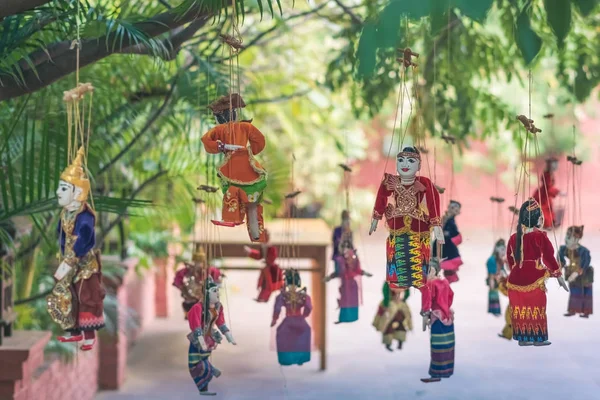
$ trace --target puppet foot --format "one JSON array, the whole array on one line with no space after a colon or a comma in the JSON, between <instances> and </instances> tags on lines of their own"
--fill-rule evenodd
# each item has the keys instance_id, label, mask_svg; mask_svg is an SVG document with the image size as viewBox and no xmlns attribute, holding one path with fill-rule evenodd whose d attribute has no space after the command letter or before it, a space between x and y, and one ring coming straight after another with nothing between
<instances>
[{"instance_id":1,"label":"puppet foot","mask_svg":"<svg viewBox=\"0 0 600 400\"><path fill-rule=\"evenodd\" d=\"M213 366L212 368L213 372L213 376L217 378L221 376L222 373L221 372L219 369Z\"/></svg>"},{"instance_id":2,"label":"puppet foot","mask_svg":"<svg viewBox=\"0 0 600 400\"><path fill-rule=\"evenodd\" d=\"M334 322L334 324L338 324L343 323L341 321L338 321Z\"/></svg>"},{"instance_id":3,"label":"puppet foot","mask_svg":"<svg viewBox=\"0 0 600 400\"><path fill-rule=\"evenodd\" d=\"M583 318L589 318L589 314L581 314L580 317Z\"/></svg>"},{"instance_id":4,"label":"puppet foot","mask_svg":"<svg viewBox=\"0 0 600 400\"><path fill-rule=\"evenodd\" d=\"M574 316L575 314L576 313L572 313L568 312L568 313L563 314L563 316L568 317Z\"/></svg>"},{"instance_id":5,"label":"puppet foot","mask_svg":"<svg viewBox=\"0 0 600 400\"><path fill-rule=\"evenodd\" d=\"M551 345L551 342L546 340L546 341L540 342L536 342L535 341L534 346L540 347L541 346L546 346Z\"/></svg>"},{"instance_id":6,"label":"puppet foot","mask_svg":"<svg viewBox=\"0 0 600 400\"><path fill-rule=\"evenodd\" d=\"M69 333L68 335L60 336L57 339L61 342L65 343L76 342L83 340L83 335L81 334L76 335L72 335Z\"/></svg>"},{"instance_id":7,"label":"puppet foot","mask_svg":"<svg viewBox=\"0 0 600 400\"><path fill-rule=\"evenodd\" d=\"M204 387L205 388L200 389L200 395L207 396L215 396L216 394L216 392L209 392L208 390L208 386Z\"/></svg>"},{"instance_id":8,"label":"puppet foot","mask_svg":"<svg viewBox=\"0 0 600 400\"><path fill-rule=\"evenodd\" d=\"M393 349L392 349L390 344L386 345L385 347L388 351L393 352Z\"/></svg>"},{"instance_id":9,"label":"puppet foot","mask_svg":"<svg viewBox=\"0 0 600 400\"><path fill-rule=\"evenodd\" d=\"M95 343L95 339L85 339L81 348L82 351L88 351L93 349Z\"/></svg>"},{"instance_id":10,"label":"puppet foot","mask_svg":"<svg viewBox=\"0 0 600 400\"><path fill-rule=\"evenodd\" d=\"M519 341L518 344L520 346L532 346L533 344L533 343L525 341Z\"/></svg>"},{"instance_id":11,"label":"puppet foot","mask_svg":"<svg viewBox=\"0 0 600 400\"><path fill-rule=\"evenodd\" d=\"M238 225L240 225L243 223L237 223L225 221L210 220L214 225L221 226L230 227L234 227Z\"/></svg>"},{"instance_id":12,"label":"puppet foot","mask_svg":"<svg viewBox=\"0 0 600 400\"><path fill-rule=\"evenodd\" d=\"M441 381L441 378L435 378L431 377L429 378L423 378L420 380L424 383L428 383L439 382Z\"/></svg>"},{"instance_id":13,"label":"puppet foot","mask_svg":"<svg viewBox=\"0 0 600 400\"><path fill-rule=\"evenodd\" d=\"M400 350L402 349L403 343L404 342L400 341L398 343L398 347L396 347Z\"/></svg>"},{"instance_id":14,"label":"puppet foot","mask_svg":"<svg viewBox=\"0 0 600 400\"><path fill-rule=\"evenodd\" d=\"M512 339L508 338L502 334L500 333L499 332L498 337L505 339L510 340Z\"/></svg>"}]
</instances>

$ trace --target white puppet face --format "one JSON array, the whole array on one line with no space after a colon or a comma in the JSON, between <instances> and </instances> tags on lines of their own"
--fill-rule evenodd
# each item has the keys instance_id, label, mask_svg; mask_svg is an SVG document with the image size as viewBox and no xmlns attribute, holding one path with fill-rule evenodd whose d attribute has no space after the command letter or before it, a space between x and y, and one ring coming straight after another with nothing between
<instances>
[{"instance_id":1,"label":"white puppet face","mask_svg":"<svg viewBox=\"0 0 600 400\"><path fill-rule=\"evenodd\" d=\"M505 255L506 253L506 246L504 245L500 245L496 246L495 250L498 255Z\"/></svg>"},{"instance_id":2,"label":"white puppet face","mask_svg":"<svg viewBox=\"0 0 600 400\"><path fill-rule=\"evenodd\" d=\"M537 227L542 227L544 224L544 218L543 214L541 214L539 219L538 222Z\"/></svg>"},{"instance_id":3,"label":"white puppet face","mask_svg":"<svg viewBox=\"0 0 600 400\"><path fill-rule=\"evenodd\" d=\"M403 156L399 156L397 159L397 171L401 178L410 179L415 177L420 168L420 161L417 157Z\"/></svg>"},{"instance_id":4,"label":"white puppet face","mask_svg":"<svg viewBox=\"0 0 600 400\"><path fill-rule=\"evenodd\" d=\"M73 203L81 193L82 189L75 186L65 181L61 180L60 179L58 188L56 192L58 203L62 207L66 207Z\"/></svg>"},{"instance_id":5,"label":"white puppet face","mask_svg":"<svg viewBox=\"0 0 600 400\"><path fill-rule=\"evenodd\" d=\"M450 203L448 210L451 215L456 216L460 215L461 211L461 205L460 205L457 203Z\"/></svg>"},{"instance_id":6,"label":"white puppet face","mask_svg":"<svg viewBox=\"0 0 600 400\"><path fill-rule=\"evenodd\" d=\"M572 235L567 234L565 240L566 247L570 249L574 249L578 247L580 239Z\"/></svg>"},{"instance_id":7,"label":"white puppet face","mask_svg":"<svg viewBox=\"0 0 600 400\"><path fill-rule=\"evenodd\" d=\"M217 286L215 286L208 289L208 295L210 304L214 304L218 303L220 299L219 296L219 287Z\"/></svg>"}]
</instances>

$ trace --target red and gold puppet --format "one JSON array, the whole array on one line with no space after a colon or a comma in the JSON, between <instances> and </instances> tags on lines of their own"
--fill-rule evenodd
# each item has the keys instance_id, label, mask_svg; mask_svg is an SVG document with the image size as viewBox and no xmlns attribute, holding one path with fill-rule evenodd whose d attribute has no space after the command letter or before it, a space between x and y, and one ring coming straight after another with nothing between
<instances>
[{"instance_id":1,"label":"red and gold puppet","mask_svg":"<svg viewBox=\"0 0 600 400\"><path fill-rule=\"evenodd\" d=\"M47 308L52 320L68 333L57 339L62 342L82 342L81 349L85 351L92 349L95 343L95 331L104 327L103 302L105 291L102 285L102 278L100 254L95 248L95 226L96 214L87 202L90 191L90 182L86 175L84 167L85 151L81 147L72 163L61 174L58 188L56 193L59 205L63 208L61 213L57 231L60 245L60 264L54 276L56 283L47 299Z\"/></svg>"},{"instance_id":2,"label":"red and gold puppet","mask_svg":"<svg viewBox=\"0 0 600 400\"><path fill-rule=\"evenodd\" d=\"M213 221L216 225L231 226L241 225L246 220L249 235L252 242L266 242L265 238L262 203L264 191L267 185L267 172L254 157L265 149L265 136L249 121L238 121L238 109L245 108L245 103L239 94L235 93L230 96L223 96L209 106L216 118L218 125L206 133L202 138L203 145L206 151L211 154L225 153L224 162L219 166L218 173L224 194L221 221Z\"/></svg>"},{"instance_id":3,"label":"red and gold puppet","mask_svg":"<svg viewBox=\"0 0 600 400\"><path fill-rule=\"evenodd\" d=\"M554 249L545 232L538 229L543 223L543 214L540 206L535 200L530 198L520 207L517 232L511 235L507 250L507 259L510 271L508 278L507 285L514 340L517 340L520 346L543 346L551 344L548 340L548 328L546 310L547 299L545 281L550 277L558 278L560 285L568 291L555 255Z\"/></svg>"},{"instance_id":4,"label":"red and gold puppet","mask_svg":"<svg viewBox=\"0 0 600 400\"><path fill-rule=\"evenodd\" d=\"M546 166L545 170L540 178L539 186L533 194L532 197L540 205L544 218L543 229L549 229L560 226L562 215L563 214L557 215L553 206L553 199L560 194L560 190L556 187L554 174L558 167L558 160L555 158L550 158L546 160Z\"/></svg>"},{"instance_id":5,"label":"red and gold puppet","mask_svg":"<svg viewBox=\"0 0 600 400\"><path fill-rule=\"evenodd\" d=\"M379 221L385 216L389 235L386 244L387 263L386 270L386 280L392 289L399 289L415 287L421 291L422 297L422 306L421 313L425 313L431 310L431 300L429 290L426 284L426 279L423 275L424 264L429 261L431 232L433 231L438 243L444 244L444 235L441 225L439 193L428 178L417 175L421 165L421 156L417 149L410 147L405 147L397 156L397 169L398 175L385 174L377 194L369 235L376 230ZM387 200L392 196L392 201Z\"/></svg>"},{"instance_id":6,"label":"red and gold puppet","mask_svg":"<svg viewBox=\"0 0 600 400\"><path fill-rule=\"evenodd\" d=\"M189 311L196 303L202 299L204 287L204 281L207 269L209 275L216 284L221 284L223 276L218 268L208 265L206 254L202 247L198 246L192 256L192 262L184 262L185 267L177 271L174 278L173 284L181 293L183 300L182 305L186 319Z\"/></svg>"},{"instance_id":7,"label":"red and gold puppet","mask_svg":"<svg viewBox=\"0 0 600 400\"><path fill-rule=\"evenodd\" d=\"M244 248L249 257L258 260L264 260L266 265L262 269L260 273L257 285L259 292L256 302L268 302L272 293L281 290L283 286L284 277L283 271L277 263L278 252L277 247L269 243L270 239L269 233L265 229L265 243L261 244L259 251L246 246Z\"/></svg>"}]
</instances>

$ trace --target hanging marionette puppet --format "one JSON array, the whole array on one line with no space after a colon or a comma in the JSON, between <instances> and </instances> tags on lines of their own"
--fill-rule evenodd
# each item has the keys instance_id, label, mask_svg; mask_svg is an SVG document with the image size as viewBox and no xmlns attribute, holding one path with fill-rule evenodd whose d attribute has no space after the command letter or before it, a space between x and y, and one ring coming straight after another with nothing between
<instances>
[{"instance_id":1,"label":"hanging marionette puppet","mask_svg":"<svg viewBox=\"0 0 600 400\"><path fill-rule=\"evenodd\" d=\"M442 220L443 230L445 240L442 247L442 258L441 267L448 282L453 283L459 280L457 272L463 263L459 252L458 247L462 242L462 235L458 230L455 217L461 214L461 204L454 200L450 200L448 208ZM433 256L437 256L437 246L433 246Z\"/></svg>"},{"instance_id":2,"label":"hanging marionette puppet","mask_svg":"<svg viewBox=\"0 0 600 400\"><path fill-rule=\"evenodd\" d=\"M591 258L589 250L579 243L583 235L584 226L572 226L568 228L565 240L565 245L562 245L559 250L559 259L563 268L565 269L565 275L568 279L570 292L568 307L568 312L564 315L568 317L579 313L582 318L588 318L593 312L593 267L590 266ZM567 264L566 259L570 262Z\"/></svg>"},{"instance_id":3,"label":"hanging marionette puppet","mask_svg":"<svg viewBox=\"0 0 600 400\"><path fill-rule=\"evenodd\" d=\"M454 367L454 351L455 345L454 322L454 314L451 308L452 306L454 294L448 281L444 278L440 276L440 265L437 258L432 258L429 263L429 268L427 285L430 289L432 305L430 314L424 317L431 330L430 344L431 350L431 361L429 371L430 378L424 378L420 380L426 383L438 382L443 378L448 378L453 375Z\"/></svg>"},{"instance_id":4,"label":"hanging marionette puppet","mask_svg":"<svg viewBox=\"0 0 600 400\"><path fill-rule=\"evenodd\" d=\"M213 392L208 392L208 385L213 377L220 377L221 371L214 367L209 360L210 355L222 341L222 333L230 344L237 345L231 332L225 324L224 311L219 298L219 286L213 281L211 277L207 278L204 293L204 298L196 303L190 310L188 314L188 319L191 332L188 336L190 343L188 355L188 365L190 373L201 395L213 395L217 394Z\"/></svg>"},{"instance_id":5,"label":"hanging marionette puppet","mask_svg":"<svg viewBox=\"0 0 600 400\"><path fill-rule=\"evenodd\" d=\"M272 293L279 290L283 287L283 271L277 263L278 252L276 246L270 244L270 237L269 232L265 230L265 242L261 244L260 250L254 250L247 246L244 246L244 250L249 257L258 260L264 259L266 265L262 269L260 273L257 285L259 292L256 302L268 302Z\"/></svg>"},{"instance_id":6,"label":"hanging marionette puppet","mask_svg":"<svg viewBox=\"0 0 600 400\"><path fill-rule=\"evenodd\" d=\"M556 187L554 174L558 167L558 160L555 158L548 158L546 161L546 166L544 171L540 178L539 186L533 194L532 197L540 205L544 219L543 229L549 229L560 226L562 218L562 214L558 215L555 211L552 200L560 194L560 190Z\"/></svg>"},{"instance_id":7,"label":"hanging marionette puppet","mask_svg":"<svg viewBox=\"0 0 600 400\"><path fill-rule=\"evenodd\" d=\"M486 283L489 287L488 296L488 313L498 316L501 316L501 309L499 295L499 289L500 279L505 275L506 255L506 245L504 239L499 239L495 244L492 255L488 259L486 264L487 268L487 276Z\"/></svg>"},{"instance_id":8,"label":"hanging marionette puppet","mask_svg":"<svg viewBox=\"0 0 600 400\"><path fill-rule=\"evenodd\" d=\"M507 284L513 331L513 339L518 341L520 346L543 346L552 344L548 340L548 331L546 309L547 302L545 281L550 277L556 277L563 288L568 291L566 284L561 275L561 271L554 255L554 249L545 232L538 229L543 223L543 214L540 206L534 199L530 198L520 208L516 234L512 234L509 241L507 251L507 259L510 271Z\"/></svg>"},{"instance_id":9,"label":"hanging marionette puppet","mask_svg":"<svg viewBox=\"0 0 600 400\"><path fill-rule=\"evenodd\" d=\"M430 239L432 230L438 243L442 245L445 241L441 224L439 198L439 194L430 180L422 176L417 176L421 163L420 153L414 147L405 147L402 152L397 154L397 169L398 175L385 174L382 182L378 191L369 234L373 233L376 229L379 221L385 214L389 235L386 244L387 263L386 280L392 289L415 287L421 291L422 297L421 315L431 310L431 301L426 279L423 275L423 265L430 259ZM388 198L393 195L394 202L388 202Z\"/></svg>"},{"instance_id":10,"label":"hanging marionette puppet","mask_svg":"<svg viewBox=\"0 0 600 400\"><path fill-rule=\"evenodd\" d=\"M295 365L301 365L310 361L311 353L311 329L305 319L309 317L312 310L312 304L310 296L306 292L306 288L300 289L301 281L298 271L294 269L286 269L285 274L285 285L281 292L276 297L271 327L276 325L280 315L283 306L286 310L286 316L276 330L276 345L279 364L284 366Z\"/></svg>"},{"instance_id":11,"label":"hanging marionette puppet","mask_svg":"<svg viewBox=\"0 0 600 400\"><path fill-rule=\"evenodd\" d=\"M105 291L102 285L102 277L100 255L99 251L95 250L95 213L87 203L90 190L90 182L86 174L84 166L85 155L84 149L80 147L73 162L61 173L57 195L58 202L62 209L57 230L60 245L59 266L54 275L56 282L51 294L47 298L47 308L51 317L67 334L57 338L62 342L82 342L81 349L85 351L92 349L95 343L96 331L104 327L103 306Z\"/></svg>"},{"instance_id":12,"label":"hanging marionette puppet","mask_svg":"<svg viewBox=\"0 0 600 400\"><path fill-rule=\"evenodd\" d=\"M187 315L189 311L196 303L202 299L203 292L204 278L207 268L209 275L216 284L221 284L223 276L218 268L208 265L205 250L198 245L192 256L192 262L185 262L184 267L176 272L174 279L173 284L181 293L183 300L182 305L184 312L185 319L187 319Z\"/></svg>"},{"instance_id":13,"label":"hanging marionette puppet","mask_svg":"<svg viewBox=\"0 0 600 400\"><path fill-rule=\"evenodd\" d=\"M376 315L372 324L378 332L382 332L382 342L388 351L393 351L392 346L394 340L398 341L397 349L401 350L406 339L407 332L413 330L411 310L406 302L409 296L409 290L405 289L390 290L388 282L384 282L383 291L383 300L380 304Z\"/></svg>"},{"instance_id":14,"label":"hanging marionette puppet","mask_svg":"<svg viewBox=\"0 0 600 400\"><path fill-rule=\"evenodd\" d=\"M499 337L509 340L512 340L513 336L511 309L510 304L508 304L505 313L505 324L503 328L501 333L498 334ZM499 280L498 284L498 288L499 292L503 294L504 296L508 297L507 278L506 276L502 276Z\"/></svg>"},{"instance_id":15,"label":"hanging marionette puppet","mask_svg":"<svg viewBox=\"0 0 600 400\"><path fill-rule=\"evenodd\" d=\"M324 278L324 282L328 282L334 278L339 278L341 282L339 290L340 294L338 301L338 305L340 309L339 318L336 324L353 322L358 320L358 310L362 297L362 292L358 280L362 275L369 277L373 275L361 269L360 262L352 245L350 242L344 242L340 244L339 254L335 260L335 271L328 276Z\"/></svg>"},{"instance_id":16,"label":"hanging marionette puppet","mask_svg":"<svg viewBox=\"0 0 600 400\"><path fill-rule=\"evenodd\" d=\"M344 210L341 215L341 225L334 228L332 238L332 242L333 252L332 259L335 265L338 256L342 254L341 251L341 245L343 242L352 244L351 245L354 249L353 240L353 234L351 230L350 223L350 215L348 211ZM337 264L336 267L337 270Z\"/></svg>"},{"instance_id":17,"label":"hanging marionette puppet","mask_svg":"<svg viewBox=\"0 0 600 400\"><path fill-rule=\"evenodd\" d=\"M264 191L267 185L267 172L253 156L262 152L265 146L265 136L249 121L238 121L238 110L245 107L245 103L239 94L235 93L229 96L223 96L209 106L215 117L218 124L201 138L206 151L211 154L224 153L225 157L223 162L218 171L224 194L221 221L211 221L217 225L230 227L243 224L245 218L250 238L253 242L266 242L264 228L262 200Z\"/></svg>"}]
</instances>

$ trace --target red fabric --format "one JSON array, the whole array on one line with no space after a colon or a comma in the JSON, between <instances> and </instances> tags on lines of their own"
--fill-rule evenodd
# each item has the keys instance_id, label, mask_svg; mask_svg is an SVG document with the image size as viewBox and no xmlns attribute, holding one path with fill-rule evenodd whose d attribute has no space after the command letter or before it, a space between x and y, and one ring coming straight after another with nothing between
<instances>
[{"instance_id":1,"label":"red fabric","mask_svg":"<svg viewBox=\"0 0 600 400\"><path fill-rule=\"evenodd\" d=\"M555 185L555 180L552 172L548 171L545 171L540 178L539 188L534 193L532 197L540 204L544 218L544 228L550 228L554 226L554 222L556 219L555 213L553 207L552 200L561 192Z\"/></svg>"},{"instance_id":2,"label":"red fabric","mask_svg":"<svg viewBox=\"0 0 600 400\"><path fill-rule=\"evenodd\" d=\"M510 305L510 313L514 335L518 338L524 336L528 338L534 337L541 341L548 339L548 331L546 311L546 306L547 300L545 291L539 288L528 292L523 292L509 289L508 294Z\"/></svg>"},{"instance_id":3,"label":"red fabric","mask_svg":"<svg viewBox=\"0 0 600 400\"><path fill-rule=\"evenodd\" d=\"M523 255L520 266L516 264L514 256L514 251L516 243L516 233L511 236L507 250L507 259L510 271L508 279L509 284L520 286L528 286L545 277L547 271L550 271L550 276L560 276L561 272L557 261L554 256L554 249L546 233L535 228L532 232L523 235L523 241L521 250Z\"/></svg>"},{"instance_id":4,"label":"red fabric","mask_svg":"<svg viewBox=\"0 0 600 400\"><path fill-rule=\"evenodd\" d=\"M431 294L431 309L436 318L442 321L442 324L453 320L451 308L453 301L454 294L447 279L434 279L427 282L427 286L429 287Z\"/></svg>"},{"instance_id":5,"label":"red fabric","mask_svg":"<svg viewBox=\"0 0 600 400\"><path fill-rule=\"evenodd\" d=\"M198 302L192 307L188 313L188 319L190 330L193 331L197 328L204 328L202 318L203 306L201 302ZM222 306L218 308L218 312L215 324L218 328L219 327L225 324L225 320L224 315L223 308Z\"/></svg>"},{"instance_id":6,"label":"red fabric","mask_svg":"<svg viewBox=\"0 0 600 400\"><path fill-rule=\"evenodd\" d=\"M429 231L432 226L441 226L440 209L440 201L439 194L430 180L426 177L418 176L412 186L411 184L403 187L408 188L415 185L417 201L417 207L424 202L427 207L428 215L424 215L424 220L420 220L412 217L411 228L414 232L424 232ZM380 219L393 208L396 201L397 192L395 190L401 183L399 176L386 173L378 191L374 208L373 215L373 219ZM404 216L397 216L390 218L386 217L387 226L393 230L404 228ZM388 197L395 195L394 204L388 204Z\"/></svg>"},{"instance_id":7,"label":"red fabric","mask_svg":"<svg viewBox=\"0 0 600 400\"><path fill-rule=\"evenodd\" d=\"M188 269L184 268L177 271L174 278L173 285L177 288L181 290L183 286L184 278L186 277Z\"/></svg>"},{"instance_id":8,"label":"red fabric","mask_svg":"<svg viewBox=\"0 0 600 400\"><path fill-rule=\"evenodd\" d=\"M453 237L451 240L456 246L460 245L462 242L462 236L460 233L459 235Z\"/></svg>"},{"instance_id":9,"label":"red fabric","mask_svg":"<svg viewBox=\"0 0 600 400\"><path fill-rule=\"evenodd\" d=\"M260 291L257 300L260 302L267 302L269 299L273 291L280 290L283 286L283 272L281 268L276 264L269 266L265 266L261 271L258 281L257 287Z\"/></svg>"}]
</instances>

